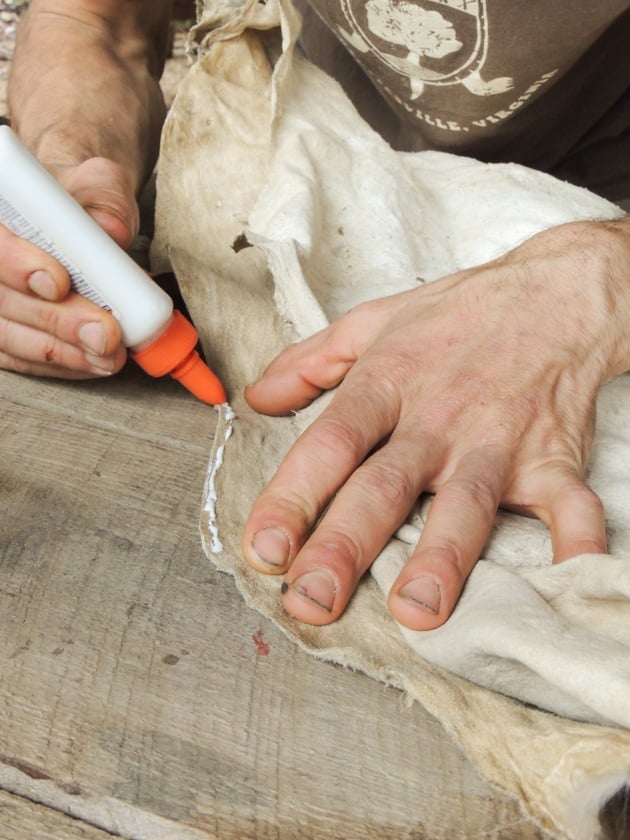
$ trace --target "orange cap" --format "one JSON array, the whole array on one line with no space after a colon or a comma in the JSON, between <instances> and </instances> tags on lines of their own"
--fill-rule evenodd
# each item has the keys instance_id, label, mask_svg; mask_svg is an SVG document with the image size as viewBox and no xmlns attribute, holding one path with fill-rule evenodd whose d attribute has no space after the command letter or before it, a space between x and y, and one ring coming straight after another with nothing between
<instances>
[{"instance_id":1,"label":"orange cap","mask_svg":"<svg viewBox=\"0 0 630 840\"><path fill-rule=\"evenodd\" d=\"M195 348L198 340L198 335L193 325L178 311L174 310L172 319L167 328L147 347L131 354L134 359L149 375L157 377L169 374L180 382L199 399L213 405L227 402L227 397L220 381L201 359Z\"/></svg>"}]
</instances>

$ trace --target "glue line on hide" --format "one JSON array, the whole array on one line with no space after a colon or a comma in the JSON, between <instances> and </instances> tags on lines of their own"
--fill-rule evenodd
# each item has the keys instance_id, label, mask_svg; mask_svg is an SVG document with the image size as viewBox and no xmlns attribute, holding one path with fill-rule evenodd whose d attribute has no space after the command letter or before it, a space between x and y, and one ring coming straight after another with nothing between
<instances>
[{"instance_id":1,"label":"glue line on hide","mask_svg":"<svg viewBox=\"0 0 630 840\"><path fill-rule=\"evenodd\" d=\"M211 551L215 554L222 552L224 548L219 536L216 509L217 496L215 482L216 476L223 463L224 450L233 430L233 422L236 416L230 405L226 403L219 406L214 406L223 424L223 439L215 448L205 484L204 493L205 500L204 509L208 515L208 528L210 533Z\"/></svg>"}]
</instances>

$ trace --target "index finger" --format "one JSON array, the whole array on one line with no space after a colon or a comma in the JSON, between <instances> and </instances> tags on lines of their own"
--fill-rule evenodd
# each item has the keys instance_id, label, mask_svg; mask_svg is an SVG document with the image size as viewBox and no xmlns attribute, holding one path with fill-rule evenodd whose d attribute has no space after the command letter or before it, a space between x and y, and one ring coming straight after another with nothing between
<instances>
[{"instance_id":1,"label":"index finger","mask_svg":"<svg viewBox=\"0 0 630 840\"><path fill-rule=\"evenodd\" d=\"M375 394L367 410L358 416L356 409L359 384L345 381L330 404L294 444L272 479L252 507L243 535L243 551L248 563L260 571L277 574L285 571L295 557L310 530L332 497L370 452L391 430L394 423L391 403Z\"/></svg>"}]
</instances>

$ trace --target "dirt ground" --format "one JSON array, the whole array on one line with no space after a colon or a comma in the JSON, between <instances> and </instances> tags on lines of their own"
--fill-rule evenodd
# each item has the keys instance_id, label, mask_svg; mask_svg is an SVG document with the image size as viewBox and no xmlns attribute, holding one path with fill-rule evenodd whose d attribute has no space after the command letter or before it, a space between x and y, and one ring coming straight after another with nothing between
<instances>
[{"instance_id":1,"label":"dirt ground","mask_svg":"<svg viewBox=\"0 0 630 840\"><path fill-rule=\"evenodd\" d=\"M171 103L180 82L187 70L188 62L185 52L186 33L194 15L194 0L175 0L173 7L173 44L171 54L167 62L161 82L167 104ZM22 13L27 7L29 0L0 0L0 115L7 115L6 89L15 43L16 30Z\"/></svg>"}]
</instances>

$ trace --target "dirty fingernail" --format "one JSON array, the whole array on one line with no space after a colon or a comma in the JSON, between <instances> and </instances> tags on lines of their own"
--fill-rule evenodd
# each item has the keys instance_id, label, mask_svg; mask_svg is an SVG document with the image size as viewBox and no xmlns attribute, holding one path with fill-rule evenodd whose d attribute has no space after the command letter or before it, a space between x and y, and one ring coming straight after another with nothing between
<instances>
[{"instance_id":1,"label":"dirty fingernail","mask_svg":"<svg viewBox=\"0 0 630 840\"><path fill-rule=\"evenodd\" d=\"M88 352L84 353L84 357L94 372L102 376L114 374L114 359L110 356L98 356Z\"/></svg>"},{"instance_id":2,"label":"dirty fingernail","mask_svg":"<svg viewBox=\"0 0 630 840\"><path fill-rule=\"evenodd\" d=\"M30 290L38 296L48 300L55 300L57 296L57 287L52 277L47 271L41 270L37 270L30 275L27 282Z\"/></svg>"},{"instance_id":3,"label":"dirty fingernail","mask_svg":"<svg viewBox=\"0 0 630 840\"><path fill-rule=\"evenodd\" d=\"M277 569L283 568L287 564L290 554L290 542L288 536L281 529L269 527L261 530L256 533L252 540L252 548L258 560L264 565Z\"/></svg>"},{"instance_id":4,"label":"dirty fingernail","mask_svg":"<svg viewBox=\"0 0 630 840\"><path fill-rule=\"evenodd\" d=\"M440 590L437 584L431 579L424 577L418 577L405 584L397 593L398 596L415 603L426 611L434 615L438 614L440 609L441 597Z\"/></svg>"},{"instance_id":5,"label":"dirty fingernail","mask_svg":"<svg viewBox=\"0 0 630 840\"><path fill-rule=\"evenodd\" d=\"M81 344L84 349L98 356L102 356L105 350L106 337L103 326L97 322L88 322L81 326L78 333L78 337Z\"/></svg>"},{"instance_id":6,"label":"dirty fingernail","mask_svg":"<svg viewBox=\"0 0 630 840\"><path fill-rule=\"evenodd\" d=\"M290 584L291 588L302 597L316 604L328 612L332 612L334 605L337 590L335 582L333 578L329 572L325 570L313 570L302 575ZM283 586L283 593L287 591L288 587Z\"/></svg>"}]
</instances>

